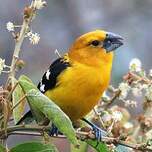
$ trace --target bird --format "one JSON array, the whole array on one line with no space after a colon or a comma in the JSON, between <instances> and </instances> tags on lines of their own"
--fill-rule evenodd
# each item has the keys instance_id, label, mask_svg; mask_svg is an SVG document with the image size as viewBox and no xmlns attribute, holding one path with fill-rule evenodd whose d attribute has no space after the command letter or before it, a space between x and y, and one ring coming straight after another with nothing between
<instances>
[{"instance_id":1,"label":"bird","mask_svg":"<svg viewBox=\"0 0 152 152\"><path fill-rule=\"evenodd\" d=\"M111 78L111 74L114 54L114 51L118 48L123 45L123 39L120 35L109 32L102 30L95 30L84 34L76 39L65 54L54 61L43 75L41 80L38 85L38 89L45 95L57 104L69 117L73 123L74 122L80 119L82 119L90 125L96 130L98 135L99 135L98 131L103 132L99 128L92 123L85 119L84 118L94 107L98 103L101 98L103 93L107 88L109 84ZM28 113L24 115L21 119L18 124L29 115L32 114L30 110Z\"/></svg>"}]
</instances>

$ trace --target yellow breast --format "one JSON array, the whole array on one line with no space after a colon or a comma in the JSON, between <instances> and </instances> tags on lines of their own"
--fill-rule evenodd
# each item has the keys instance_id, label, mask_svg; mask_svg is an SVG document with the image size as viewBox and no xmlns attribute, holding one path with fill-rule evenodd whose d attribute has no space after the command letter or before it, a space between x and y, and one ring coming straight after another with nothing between
<instances>
[{"instance_id":1,"label":"yellow breast","mask_svg":"<svg viewBox=\"0 0 152 152\"><path fill-rule=\"evenodd\" d=\"M79 64L77 63L68 68L63 72L62 72L58 78L58 82L56 87L53 89L49 90L44 94L47 96L57 104L71 119L72 120L76 120L81 118L84 116L93 109L93 108L97 103L102 95L102 94L107 87L110 79L110 74L111 68L108 67L109 70L105 69L108 68L105 66L104 68L100 67L96 68L83 65L84 64Z\"/></svg>"}]
</instances>

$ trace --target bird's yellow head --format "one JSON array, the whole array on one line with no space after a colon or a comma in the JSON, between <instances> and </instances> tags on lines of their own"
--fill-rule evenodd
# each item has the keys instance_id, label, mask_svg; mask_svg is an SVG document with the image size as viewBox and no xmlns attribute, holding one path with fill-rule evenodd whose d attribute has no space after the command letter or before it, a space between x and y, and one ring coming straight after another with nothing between
<instances>
[{"instance_id":1,"label":"bird's yellow head","mask_svg":"<svg viewBox=\"0 0 152 152\"><path fill-rule=\"evenodd\" d=\"M97 30L85 34L76 39L72 45L69 50L69 54L70 58L79 62L84 63L90 65L97 65L105 63L111 61L112 63L113 55L113 51L115 50L122 45L123 45L122 40L123 40L122 37L113 33L108 32L101 30Z\"/></svg>"}]
</instances>

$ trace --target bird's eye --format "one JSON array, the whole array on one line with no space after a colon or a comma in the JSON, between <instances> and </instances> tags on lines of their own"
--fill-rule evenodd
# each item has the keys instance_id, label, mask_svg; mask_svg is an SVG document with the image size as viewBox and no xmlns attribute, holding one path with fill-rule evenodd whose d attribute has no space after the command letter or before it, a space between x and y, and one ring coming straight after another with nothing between
<instances>
[{"instance_id":1,"label":"bird's eye","mask_svg":"<svg viewBox=\"0 0 152 152\"><path fill-rule=\"evenodd\" d=\"M96 46L97 46L101 43L99 42L101 41L95 40L91 42L91 45Z\"/></svg>"}]
</instances>

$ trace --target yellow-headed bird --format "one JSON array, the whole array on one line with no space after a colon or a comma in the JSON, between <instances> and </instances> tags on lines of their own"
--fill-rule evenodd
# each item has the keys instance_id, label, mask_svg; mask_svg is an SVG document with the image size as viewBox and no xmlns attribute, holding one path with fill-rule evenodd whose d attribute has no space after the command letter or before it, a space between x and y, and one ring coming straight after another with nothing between
<instances>
[{"instance_id":1,"label":"yellow-headed bird","mask_svg":"<svg viewBox=\"0 0 152 152\"><path fill-rule=\"evenodd\" d=\"M101 30L97 30L85 34L76 39L66 54L62 57L53 62L49 68L43 76L41 81L38 86L39 90L43 93L58 105L69 117L73 121L83 118L87 114L91 111L101 98L102 94L108 86L110 79L111 72L113 59L113 51L122 45L122 37L118 35L108 32Z\"/></svg>"}]
</instances>

